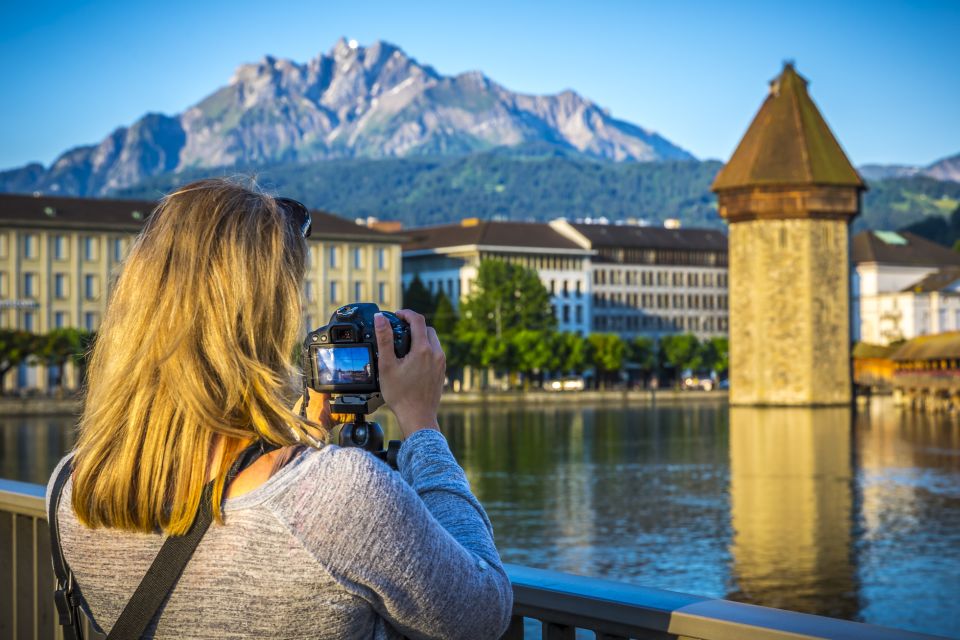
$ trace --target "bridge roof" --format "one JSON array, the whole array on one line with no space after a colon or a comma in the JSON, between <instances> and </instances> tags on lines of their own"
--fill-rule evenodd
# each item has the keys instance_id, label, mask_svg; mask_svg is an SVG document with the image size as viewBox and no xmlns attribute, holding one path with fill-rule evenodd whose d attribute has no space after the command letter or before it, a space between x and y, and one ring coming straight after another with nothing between
<instances>
[{"instance_id":1,"label":"bridge roof","mask_svg":"<svg viewBox=\"0 0 960 640\"><path fill-rule=\"evenodd\" d=\"M917 337L906 342L892 354L891 360L898 361L934 360L960 358L960 331L942 333Z\"/></svg>"},{"instance_id":2,"label":"bridge roof","mask_svg":"<svg viewBox=\"0 0 960 640\"><path fill-rule=\"evenodd\" d=\"M770 82L770 92L729 161L718 174L712 186L713 191L746 187L769 186L844 186L866 189L864 181L852 165L807 91L807 80L797 73L792 63L786 63L781 74Z\"/></svg>"}]
</instances>

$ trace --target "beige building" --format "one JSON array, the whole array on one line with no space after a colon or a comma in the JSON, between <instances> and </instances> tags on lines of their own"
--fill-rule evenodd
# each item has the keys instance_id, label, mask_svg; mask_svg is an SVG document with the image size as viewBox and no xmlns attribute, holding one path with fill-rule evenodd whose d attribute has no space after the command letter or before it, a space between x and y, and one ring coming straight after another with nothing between
<instances>
[{"instance_id":1,"label":"beige building","mask_svg":"<svg viewBox=\"0 0 960 640\"><path fill-rule=\"evenodd\" d=\"M77 327L95 332L102 319L111 286L133 239L157 203L144 201L0 195L0 328L15 328L41 334L56 328ZM350 301L367 301L395 310L402 304L400 239L324 212L314 211L309 268L304 287L304 324L314 328L326 323L335 308ZM55 374L37 365L25 366L7 375L6 389L48 389ZM65 371L67 387L76 386L75 371Z\"/></svg>"},{"instance_id":2,"label":"beige building","mask_svg":"<svg viewBox=\"0 0 960 640\"><path fill-rule=\"evenodd\" d=\"M718 195L719 212L730 224L729 247L730 291L730 399L732 404L813 405L837 405L851 402L849 223L860 211L860 193L866 188L808 94L806 81L787 63L781 75L771 82L770 93L727 165L719 173L712 188Z\"/></svg>"}]
</instances>

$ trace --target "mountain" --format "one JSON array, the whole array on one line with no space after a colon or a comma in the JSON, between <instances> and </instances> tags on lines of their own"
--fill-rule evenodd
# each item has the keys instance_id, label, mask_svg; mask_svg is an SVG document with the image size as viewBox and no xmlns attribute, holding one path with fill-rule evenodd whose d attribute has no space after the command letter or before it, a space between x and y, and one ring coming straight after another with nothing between
<instances>
[{"instance_id":1,"label":"mountain","mask_svg":"<svg viewBox=\"0 0 960 640\"><path fill-rule=\"evenodd\" d=\"M267 192L295 197L312 207L333 211L350 218L374 217L401 221L405 227L448 223L469 217L523 221L552 219L605 218L613 222L632 219L658 225L668 218L680 219L684 226L723 227L710 186L722 163L714 161L678 161L614 163L589 159L548 145L502 148L460 156L423 156L381 159L351 159L306 163L286 163L216 170L191 169L150 178L136 186L113 193L124 198L154 199L191 180L208 175L254 175ZM897 229L924 221L935 224L960 206L960 183L915 176L871 181L863 199L862 214L853 221L853 232L865 229Z\"/></svg>"},{"instance_id":2,"label":"mountain","mask_svg":"<svg viewBox=\"0 0 960 640\"><path fill-rule=\"evenodd\" d=\"M594 103L570 90L546 97L513 93L477 71L450 77L416 61L391 43L377 42L366 48L341 39L329 52L303 64L267 56L258 63L241 65L228 83L179 115L148 114L129 127L120 127L99 144L77 147L61 155L48 169L39 172L36 165L0 172L0 191L36 191L76 195L101 195L137 184L151 176L188 169L309 162L337 158L380 158L434 155L460 155L502 146L546 145L590 158L617 161L693 160L692 155L653 132L615 118Z\"/></svg>"},{"instance_id":3,"label":"mountain","mask_svg":"<svg viewBox=\"0 0 960 640\"><path fill-rule=\"evenodd\" d=\"M916 176L927 177L935 179L960 182L960 153L937 161L925 167L906 165L890 165L870 164L859 167L860 175L869 180L879 180L891 178L907 178Z\"/></svg>"},{"instance_id":4,"label":"mountain","mask_svg":"<svg viewBox=\"0 0 960 640\"><path fill-rule=\"evenodd\" d=\"M461 156L442 156L377 159L350 159L312 163L267 165L248 170L267 192L295 197L310 206L354 218L375 217L402 222L405 227L450 223L465 218L548 221L557 217L578 218L606 218L612 221L634 219L660 225L667 218L680 218L689 226L721 226L714 197L708 189L721 164L717 162L674 161L613 163L588 159L562 150L527 147L521 154L514 149L498 149ZM193 179L212 174L210 170L191 170L155 177L114 194L122 198L153 199ZM239 171L232 169L212 173L236 176Z\"/></svg>"}]
</instances>

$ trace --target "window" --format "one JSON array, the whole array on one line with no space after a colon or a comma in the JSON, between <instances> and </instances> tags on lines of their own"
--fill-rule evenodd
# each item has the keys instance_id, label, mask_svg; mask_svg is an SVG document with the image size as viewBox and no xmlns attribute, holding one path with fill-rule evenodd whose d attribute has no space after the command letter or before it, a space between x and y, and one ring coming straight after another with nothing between
<instances>
[{"instance_id":1,"label":"window","mask_svg":"<svg viewBox=\"0 0 960 640\"><path fill-rule=\"evenodd\" d=\"M67 314L64 312L54 312L54 328L63 328L67 326Z\"/></svg>"},{"instance_id":2,"label":"window","mask_svg":"<svg viewBox=\"0 0 960 640\"><path fill-rule=\"evenodd\" d=\"M61 299L65 298L67 295L67 275L62 273L56 273L54 279L54 294L56 298Z\"/></svg>"},{"instance_id":3,"label":"window","mask_svg":"<svg viewBox=\"0 0 960 640\"><path fill-rule=\"evenodd\" d=\"M337 268L339 259L338 254L338 247L334 246L327 247L328 259L328 263L330 268Z\"/></svg>"},{"instance_id":4,"label":"window","mask_svg":"<svg viewBox=\"0 0 960 640\"><path fill-rule=\"evenodd\" d=\"M385 282L378 282L378 301L381 305L387 303L387 290Z\"/></svg>"},{"instance_id":5,"label":"window","mask_svg":"<svg viewBox=\"0 0 960 640\"><path fill-rule=\"evenodd\" d=\"M575 317L577 325L583 323L583 310L582 306L578 305L575 308Z\"/></svg>"},{"instance_id":6,"label":"window","mask_svg":"<svg viewBox=\"0 0 960 640\"><path fill-rule=\"evenodd\" d=\"M84 297L88 300L92 300L96 299L97 293L97 283L95 275L88 274L84 276Z\"/></svg>"},{"instance_id":7,"label":"window","mask_svg":"<svg viewBox=\"0 0 960 640\"><path fill-rule=\"evenodd\" d=\"M60 234L53 237L53 257L57 260L64 260L67 256L66 250L67 246L66 238Z\"/></svg>"},{"instance_id":8,"label":"window","mask_svg":"<svg viewBox=\"0 0 960 640\"><path fill-rule=\"evenodd\" d=\"M377 268L380 270L384 270L386 267L386 248L377 248Z\"/></svg>"},{"instance_id":9,"label":"window","mask_svg":"<svg viewBox=\"0 0 960 640\"><path fill-rule=\"evenodd\" d=\"M354 281L354 301L359 302L363 300L363 283L360 281Z\"/></svg>"},{"instance_id":10,"label":"window","mask_svg":"<svg viewBox=\"0 0 960 640\"><path fill-rule=\"evenodd\" d=\"M0 272L0 297L6 298L9 294L8 291L7 272Z\"/></svg>"},{"instance_id":11,"label":"window","mask_svg":"<svg viewBox=\"0 0 960 640\"><path fill-rule=\"evenodd\" d=\"M37 239L35 235L31 234L27 234L23 236L23 252L25 258L33 258L37 257Z\"/></svg>"},{"instance_id":12,"label":"window","mask_svg":"<svg viewBox=\"0 0 960 640\"><path fill-rule=\"evenodd\" d=\"M304 297L307 302L314 302L314 283L310 280L306 280L304 284Z\"/></svg>"},{"instance_id":13,"label":"window","mask_svg":"<svg viewBox=\"0 0 960 640\"><path fill-rule=\"evenodd\" d=\"M88 331L95 331L97 327L97 314L92 312L88 312L84 314L84 328Z\"/></svg>"},{"instance_id":14,"label":"window","mask_svg":"<svg viewBox=\"0 0 960 640\"><path fill-rule=\"evenodd\" d=\"M33 297L37 295L37 277L35 273L24 273L24 288L23 295L26 297Z\"/></svg>"},{"instance_id":15,"label":"window","mask_svg":"<svg viewBox=\"0 0 960 640\"><path fill-rule=\"evenodd\" d=\"M24 330L30 332L34 331L35 325L35 314L30 311L25 311L23 314L23 326L22 324Z\"/></svg>"},{"instance_id":16,"label":"window","mask_svg":"<svg viewBox=\"0 0 960 640\"><path fill-rule=\"evenodd\" d=\"M577 299L581 298L582 294L582 285L581 281L577 280L575 284L575 295Z\"/></svg>"},{"instance_id":17,"label":"window","mask_svg":"<svg viewBox=\"0 0 960 640\"><path fill-rule=\"evenodd\" d=\"M563 304L562 309L563 323L570 323L570 309L569 305Z\"/></svg>"},{"instance_id":18,"label":"window","mask_svg":"<svg viewBox=\"0 0 960 640\"><path fill-rule=\"evenodd\" d=\"M565 298L569 297L568 282L569 281L564 280L563 283L562 294L564 298Z\"/></svg>"},{"instance_id":19,"label":"window","mask_svg":"<svg viewBox=\"0 0 960 640\"><path fill-rule=\"evenodd\" d=\"M358 269L362 268L362 247L353 247L353 266Z\"/></svg>"},{"instance_id":20,"label":"window","mask_svg":"<svg viewBox=\"0 0 960 640\"><path fill-rule=\"evenodd\" d=\"M113 250L113 257L114 261L121 262L123 259L123 240L119 238L115 238L112 242Z\"/></svg>"},{"instance_id":21,"label":"window","mask_svg":"<svg viewBox=\"0 0 960 640\"><path fill-rule=\"evenodd\" d=\"M84 236L83 241L83 250L84 260L89 261L93 261L97 259L97 238L90 236Z\"/></svg>"},{"instance_id":22,"label":"window","mask_svg":"<svg viewBox=\"0 0 960 640\"><path fill-rule=\"evenodd\" d=\"M0 258L6 258L8 251L8 237L6 233L0 233Z\"/></svg>"},{"instance_id":23,"label":"window","mask_svg":"<svg viewBox=\"0 0 960 640\"><path fill-rule=\"evenodd\" d=\"M335 303L339 301L338 286L338 281L330 281L329 286L329 300L331 303Z\"/></svg>"},{"instance_id":24,"label":"window","mask_svg":"<svg viewBox=\"0 0 960 640\"><path fill-rule=\"evenodd\" d=\"M551 279L549 283L549 288L550 294L551 296L555 295L556 289L556 284L555 280Z\"/></svg>"}]
</instances>

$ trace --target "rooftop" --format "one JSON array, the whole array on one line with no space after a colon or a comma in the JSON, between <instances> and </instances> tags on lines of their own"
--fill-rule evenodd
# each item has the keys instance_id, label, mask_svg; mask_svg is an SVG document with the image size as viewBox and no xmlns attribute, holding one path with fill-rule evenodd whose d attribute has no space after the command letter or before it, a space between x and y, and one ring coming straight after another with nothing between
<instances>
[{"instance_id":1,"label":"rooftop","mask_svg":"<svg viewBox=\"0 0 960 640\"><path fill-rule=\"evenodd\" d=\"M960 253L909 232L865 231L853 236L851 260L856 264L867 263L876 263L905 266L918 266L937 267L960 266Z\"/></svg>"},{"instance_id":2,"label":"rooftop","mask_svg":"<svg viewBox=\"0 0 960 640\"><path fill-rule=\"evenodd\" d=\"M941 269L927 276L921 280L903 289L904 292L923 293L938 292L947 289L952 285L960 281L960 267L954 266Z\"/></svg>"},{"instance_id":3,"label":"rooftop","mask_svg":"<svg viewBox=\"0 0 960 640\"><path fill-rule=\"evenodd\" d=\"M906 342L892 354L891 359L895 361L924 360L931 360L947 358L960 358L960 331L942 333L917 337Z\"/></svg>"},{"instance_id":4,"label":"rooftop","mask_svg":"<svg viewBox=\"0 0 960 640\"><path fill-rule=\"evenodd\" d=\"M585 251L578 244L560 234L545 223L494 221L483 221L475 219L466 219L457 224L408 229L403 232L408 239L403 245L403 251L413 251L465 246L512 247L518 250L527 249L552 249L568 251Z\"/></svg>"},{"instance_id":5,"label":"rooftop","mask_svg":"<svg viewBox=\"0 0 960 640\"><path fill-rule=\"evenodd\" d=\"M786 63L781 74L770 83L770 92L729 161L718 174L712 186L714 191L745 187L768 186L846 186L865 189L865 183L852 165L807 91L808 81L797 73L792 63Z\"/></svg>"},{"instance_id":6,"label":"rooftop","mask_svg":"<svg viewBox=\"0 0 960 640\"><path fill-rule=\"evenodd\" d=\"M728 240L726 234L719 230L710 229L682 228L673 229L662 227L646 226L585 224L573 223L572 227L590 241L592 248L631 248L650 249L663 248L685 250L714 251L726 252Z\"/></svg>"},{"instance_id":7,"label":"rooftop","mask_svg":"<svg viewBox=\"0 0 960 640\"><path fill-rule=\"evenodd\" d=\"M63 197L8 194L0 194L0 225L7 224L69 229L79 229L104 228L137 233L159 203L154 201ZM324 211L311 210L313 225L312 238L339 238L396 243L402 238L373 229Z\"/></svg>"}]
</instances>

